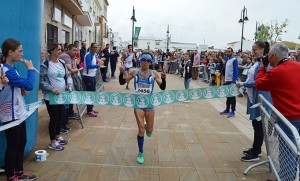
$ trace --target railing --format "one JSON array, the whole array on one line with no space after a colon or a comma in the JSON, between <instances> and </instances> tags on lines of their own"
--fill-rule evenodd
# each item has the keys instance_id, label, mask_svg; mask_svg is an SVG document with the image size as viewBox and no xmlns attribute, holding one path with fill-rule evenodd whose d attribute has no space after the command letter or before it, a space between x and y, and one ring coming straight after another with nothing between
<instances>
[{"instance_id":1,"label":"railing","mask_svg":"<svg viewBox=\"0 0 300 181\"><path fill-rule=\"evenodd\" d=\"M97 69L96 76L96 91L104 91L103 81L102 78L101 74L100 69ZM79 117L75 119L81 124L82 128L84 128L84 124L82 120L82 117L86 110L86 105L76 105L76 107ZM84 81L82 81L82 86L84 90L86 90ZM82 79L83 76L83 69L80 69L80 73Z\"/></svg>"},{"instance_id":2,"label":"railing","mask_svg":"<svg viewBox=\"0 0 300 181\"><path fill-rule=\"evenodd\" d=\"M267 155L267 160L250 166L245 170L244 174L246 174L253 168L263 165L268 164L270 172L273 171L278 181L299 181L299 166L300 144L300 139L298 131L276 108L261 95L258 96L260 101L259 106L260 107L263 126Z\"/></svg>"}]
</instances>

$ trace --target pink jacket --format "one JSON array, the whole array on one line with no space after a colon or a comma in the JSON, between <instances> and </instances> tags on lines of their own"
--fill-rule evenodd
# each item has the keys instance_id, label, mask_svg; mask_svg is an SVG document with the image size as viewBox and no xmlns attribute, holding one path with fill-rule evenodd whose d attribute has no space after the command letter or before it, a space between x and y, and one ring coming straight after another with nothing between
<instances>
[{"instance_id":1,"label":"pink jacket","mask_svg":"<svg viewBox=\"0 0 300 181\"><path fill-rule=\"evenodd\" d=\"M198 53L194 55L194 59L193 66L200 65L200 55Z\"/></svg>"}]
</instances>

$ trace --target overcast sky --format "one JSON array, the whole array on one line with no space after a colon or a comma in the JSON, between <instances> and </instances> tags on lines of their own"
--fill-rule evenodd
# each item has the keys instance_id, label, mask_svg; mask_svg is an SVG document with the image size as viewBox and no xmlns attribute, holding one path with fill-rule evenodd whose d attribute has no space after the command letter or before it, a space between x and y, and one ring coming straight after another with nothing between
<instances>
[{"instance_id":1,"label":"overcast sky","mask_svg":"<svg viewBox=\"0 0 300 181\"><path fill-rule=\"evenodd\" d=\"M282 36L282 40L292 41L300 43L298 37L300 33L300 21L299 16L300 4L300 0L109 0L108 15L108 23L114 32L118 32L124 41L131 40L132 23L130 19L132 15L132 7L135 6L137 23L135 25L141 27L141 31L140 36L152 36L158 38L165 38L168 24L170 25L170 33L172 37L172 41L191 43L204 44L204 38L206 44L220 48L225 48L226 44L233 41L240 41L242 26L238 22L244 5L247 8L249 21L245 22L244 37L249 40L253 40L256 25L256 21L261 22L265 24L277 21L282 22L286 18L290 21L287 29L287 33Z\"/></svg>"}]
</instances>

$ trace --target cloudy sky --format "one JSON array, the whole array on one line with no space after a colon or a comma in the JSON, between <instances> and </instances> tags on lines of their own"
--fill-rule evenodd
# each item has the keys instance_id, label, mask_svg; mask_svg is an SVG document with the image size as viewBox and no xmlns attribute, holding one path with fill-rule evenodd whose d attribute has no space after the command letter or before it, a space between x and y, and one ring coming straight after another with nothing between
<instances>
[{"instance_id":1,"label":"cloudy sky","mask_svg":"<svg viewBox=\"0 0 300 181\"><path fill-rule=\"evenodd\" d=\"M249 21L245 22L244 37L249 40L253 40L256 25L256 21L261 22L265 24L277 21L282 23L286 18L290 21L287 29L287 33L282 36L282 40L292 41L300 43L298 37L300 34L300 21L299 16L300 4L300 0L109 0L108 15L108 23L114 32L118 32L124 41L131 40L132 23L130 19L132 15L132 7L135 6L137 23L135 25L141 27L141 31L140 36L153 36L159 38L165 38L168 24L170 25L170 33L172 37L172 41L187 42L192 43L203 44L204 42L210 46L214 46L218 48L224 48L228 42L236 41L240 41L242 26L238 22L244 5L247 8Z\"/></svg>"}]
</instances>

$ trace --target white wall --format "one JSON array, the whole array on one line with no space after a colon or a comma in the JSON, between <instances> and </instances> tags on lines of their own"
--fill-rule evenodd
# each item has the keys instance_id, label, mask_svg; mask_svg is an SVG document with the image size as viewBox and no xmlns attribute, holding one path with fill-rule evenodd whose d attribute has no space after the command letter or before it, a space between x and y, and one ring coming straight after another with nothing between
<instances>
[{"instance_id":1,"label":"white wall","mask_svg":"<svg viewBox=\"0 0 300 181\"><path fill-rule=\"evenodd\" d=\"M243 43L243 51L250 51L252 50L252 46L254 42L248 40L244 40ZM227 44L227 48L228 47L234 48L233 49L235 52L241 49L241 43L240 41L234 44L230 44L232 45Z\"/></svg>"},{"instance_id":2,"label":"white wall","mask_svg":"<svg viewBox=\"0 0 300 181\"><path fill-rule=\"evenodd\" d=\"M139 37L138 42L138 46L134 48L137 49L148 49L148 45L149 45L151 50L154 50L156 46L155 43L155 38L151 37Z\"/></svg>"}]
</instances>

